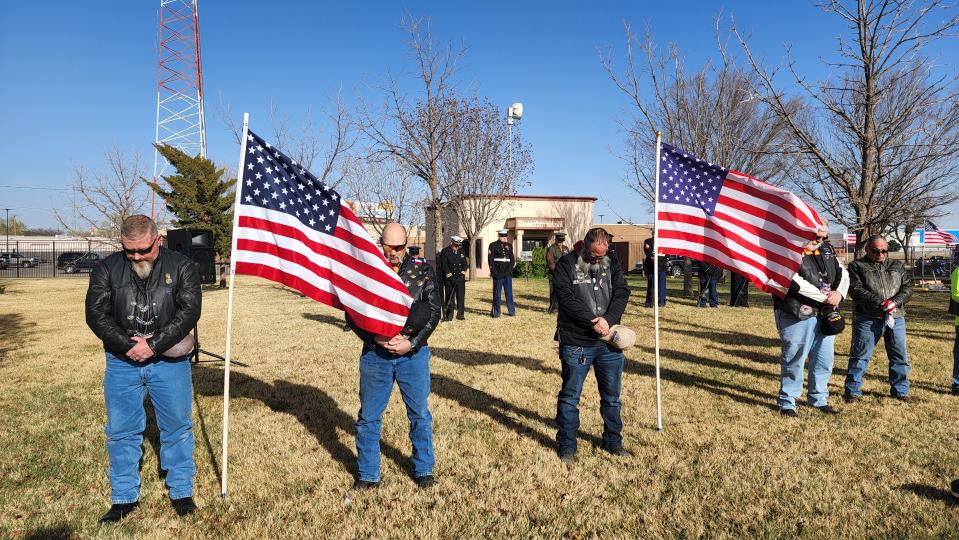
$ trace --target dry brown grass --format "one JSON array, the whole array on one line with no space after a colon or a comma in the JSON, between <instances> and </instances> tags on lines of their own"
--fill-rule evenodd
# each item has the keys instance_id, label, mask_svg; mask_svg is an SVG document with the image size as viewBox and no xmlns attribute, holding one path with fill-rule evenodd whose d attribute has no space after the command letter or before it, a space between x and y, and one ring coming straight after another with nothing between
<instances>
[{"instance_id":1,"label":"dry brown grass","mask_svg":"<svg viewBox=\"0 0 959 540\"><path fill-rule=\"evenodd\" d=\"M551 422L560 378L551 318L544 313L545 282L516 282L518 318L488 319L489 281L468 285L468 320L442 325L431 340L437 488L419 492L408 476L408 423L397 391L384 418L383 486L343 503L355 471L352 427L357 409L357 338L341 331L339 314L278 286L258 279L237 280L234 352L252 367L233 370L231 425L230 494L225 506L219 500L222 371L219 364L204 364L194 370L198 515L176 520L157 474L156 444L144 444L142 507L122 525L100 528L95 521L108 505L100 345L83 322L84 280L15 281L0 300L0 537L50 536L443 538L584 537L959 537L959 507L948 499L948 479L959 475L959 398L947 395L953 330L944 316L944 295L917 294L908 324L915 404L907 405L886 398L885 359L881 345L866 384L866 400L853 409L838 401L849 343L849 330L837 340L837 368L829 386L843 414L833 419L801 406L798 420L783 420L774 409L778 372L778 344L768 300L754 293L752 309L698 310L689 301L672 299L663 314L663 380L665 431L656 432L651 332L641 330L639 346L628 353L623 393L626 446L637 454L634 459L614 459L592 446L602 431L594 380L590 375L582 402L583 435L578 462L568 469L553 454ZM205 349L223 351L226 291L206 291L201 329ZM639 309L643 288L636 285L625 322L638 329L651 328L651 311Z\"/></svg>"}]
</instances>

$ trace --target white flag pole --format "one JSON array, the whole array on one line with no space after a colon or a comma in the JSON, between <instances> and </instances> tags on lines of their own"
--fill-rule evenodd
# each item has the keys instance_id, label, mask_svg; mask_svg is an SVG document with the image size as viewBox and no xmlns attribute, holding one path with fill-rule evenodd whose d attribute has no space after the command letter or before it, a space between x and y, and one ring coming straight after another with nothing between
<instances>
[{"instance_id":1,"label":"white flag pole","mask_svg":"<svg viewBox=\"0 0 959 540\"><path fill-rule=\"evenodd\" d=\"M230 391L231 342L234 281L236 268L237 232L238 227L240 198L247 146L249 114L244 112L240 156L237 174L237 180L234 187L236 196L233 208L233 215L232 242L230 260L230 273L228 297L226 337L224 368L224 386L223 391L224 401L222 439L222 450L221 501L225 500L227 493L228 465L229 413Z\"/></svg>"},{"instance_id":2,"label":"white flag pole","mask_svg":"<svg viewBox=\"0 0 959 540\"><path fill-rule=\"evenodd\" d=\"M660 362L659 306L659 271L658 254L659 250L658 239L659 222L658 217L658 211L660 168L661 132L657 130L656 135L655 187L653 211L654 215L653 238L653 283L654 321L655 343L655 365L656 387L657 427L659 431L663 431L661 397Z\"/></svg>"}]
</instances>

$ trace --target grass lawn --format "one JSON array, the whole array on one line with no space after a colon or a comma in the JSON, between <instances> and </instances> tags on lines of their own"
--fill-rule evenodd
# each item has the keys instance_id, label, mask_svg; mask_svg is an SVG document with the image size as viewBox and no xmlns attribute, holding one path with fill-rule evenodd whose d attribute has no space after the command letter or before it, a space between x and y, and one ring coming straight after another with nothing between
<instances>
[{"instance_id":1,"label":"grass lawn","mask_svg":"<svg viewBox=\"0 0 959 540\"><path fill-rule=\"evenodd\" d=\"M589 377L581 403L582 432L578 462L567 468L553 451L555 400L560 381L553 318L545 313L546 281L515 282L518 317L489 319L490 281L468 283L466 320L442 324L430 340L437 488L420 492L409 477L408 420L396 390L383 422L383 480L379 489L346 497L356 472L353 427L358 406L358 339L341 330L340 314L277 285L254 278L240 278L235 294L234 355L251 367L232 369L230 489L225 505L219 499L223 367L207 362L194 369L198 514L177 520L158 474L156 427L148 427L142 470L141 507L122 524L100 528L95 522L109 505L102 390L104 363L101 345L83 322L84 280L55 279L10 281L0 304L0 537L194 537L587 538L694 537L959 538L959 506L949 499L948 480L959 476L959 398L948 395L953 333L943 293L917 293L907 308L914 405L888 398L885 351L880 344L865 383L864 402L852 408L839 400L850 340L849 328L837 338L831 402L843 413L830 418L802 405L797 419L783 419L776 410L779 344L768 296L751 292L751 309L696 309L691 300L677 298L680 281L670 280L670 301L661 315L664 432L656 432L652 310L641 308L645 285L635 281L625 323L638 330L638 346L627 352L622 394L625 444L636 458L613 458L596 447L602 431L594 376ZM223 352L227 291L205 291L201 333L204 349ZM728 301L728 286L720 286L721 300Z\"/></svg>"}]
</instances>

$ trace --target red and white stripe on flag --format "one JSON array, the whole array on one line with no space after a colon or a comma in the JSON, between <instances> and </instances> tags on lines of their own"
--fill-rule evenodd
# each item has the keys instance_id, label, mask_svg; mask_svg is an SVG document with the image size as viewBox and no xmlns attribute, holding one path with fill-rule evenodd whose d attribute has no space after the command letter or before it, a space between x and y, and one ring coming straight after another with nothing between
<instances>
[{"instance_id":1,"label":"red and white stripe on flag","mask_svg":"<svg viewBox=\"0 0 959 540\"><path fill-rule=\"evenodd\" d=\"M959 239L955 236L948 232L929 222L925 227L923 233L923 243L926 245L950 245L959 242Z\"/></svg>"},{"instance_id":2,"label":"red and white stripe on flag","mask_svg":"<svg viewBox=\"0 0 959 540\"><path fill-rule=\"evenodd\" d=\"M413 301L406 287L387 261L361 222L333 189L319 181L303 168L250 131L248 139L243 179L239 187L233 256L235 273L258 276L284 284L321 303L345 310L357 327L375 334L393 337L401 332Z\"/></svg>"},{"instance_id":3,"label":"red and white stripe on flag","mask_svg":"<svg viewBox=\"0 0 959 540\"><path fill-rule=\"evenodd\" d=\"M663 144L660 178L660 198L657 205L659 249L661 253L688 256L734 271L748 278L757 288L781 297L788 291L792 278L800 267L805 245L815 237L821 220L814 210L792 193L743 174L707 163L668 145Z\"/></svg>"}]
</instances>

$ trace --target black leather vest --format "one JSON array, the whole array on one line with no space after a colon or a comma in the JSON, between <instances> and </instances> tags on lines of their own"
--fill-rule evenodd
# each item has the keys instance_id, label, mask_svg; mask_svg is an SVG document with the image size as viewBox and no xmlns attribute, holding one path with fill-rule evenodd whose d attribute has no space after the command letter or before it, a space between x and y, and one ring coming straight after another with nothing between
<instances>
[{"instance_id":1,"label":"black leather vest","mask_svg":"<svg viewBox=\"0 0 959 540\"><path fill-rule=\"evenodd\" d=\"M594 315L598 317L602 316L607 312L612 296L611 274L610 267L611 262L609 257L604 257L600 268L596 271L585 270L578 264L574 265L573 286L574 294L589 307Z\"/></svg>"},{"instance_id":2,"label":"black leather vest","mask_svg":"<svg viewBox=\"0 0 959 540\"><path fill-rule=\"evenodd\" d=\"M808 282L822 290L827 287L831 290L838 277L836 259L833 249L822 249L819 254L812 254L804 255L798 274ZM789 313L801 320L805 320L816 315L822 303L811 301L791 290L784 299L775 301L775 307Z\"/></svg>"}]
</instances>

